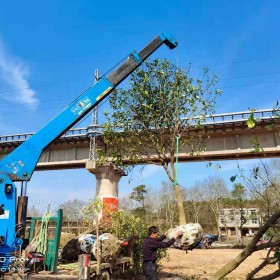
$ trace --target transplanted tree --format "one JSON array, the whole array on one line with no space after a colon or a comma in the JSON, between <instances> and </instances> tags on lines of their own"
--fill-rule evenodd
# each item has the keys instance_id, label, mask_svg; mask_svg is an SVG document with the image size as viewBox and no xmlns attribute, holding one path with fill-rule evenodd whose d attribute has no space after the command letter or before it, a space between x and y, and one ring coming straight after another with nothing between
<instances>
[{"instance_id":1,"label":"transplanted tree","mask_svg":"<svg viewBox=\"0 0 280 280\"><path fill-rule=\"evenodd\" d=\"M113 112L106 112L107 121L104 130L104 141L107 148L99 151L99 163L106 161L112 161L118 166L123 167L127 164L157 164L163 167L174 188L178 206L179 224L185 224L186 222L181 193L176 171L176 142L180 137L179 152L185 155L191 155L203 149L202 140L203 131L201 125L206 115L214 112L216 96L220 93L215 87L217 80L215 76L210 78L206 69L202 80L195 80L187 76L186 71L177 67L167 60L155 60L145 63L131 75L130 84L127 89L119 89L111 95L110 104Z\"/></svg>"}]
</instances>

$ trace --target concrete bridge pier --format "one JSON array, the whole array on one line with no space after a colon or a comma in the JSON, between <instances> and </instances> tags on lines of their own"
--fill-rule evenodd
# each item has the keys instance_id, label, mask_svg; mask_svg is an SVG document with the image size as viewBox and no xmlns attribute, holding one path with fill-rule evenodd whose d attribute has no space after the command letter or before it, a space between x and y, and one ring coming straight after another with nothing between
<instances>
[{"instance_id":1,"label":"concrete bridge pier","mask_svg":"<svg viewBox=\"0 0 280 280\"><path fill-rule=\"evenodd\" d=\"M97 167L96 161L92 160L86 161L86 169L91 173L95 175L96 179L96 197L100 199L103 203L104 209L102 216L104 215L104 211L114 211L118 210L118 184L122 176L126 176L125 172L117 167L112 163L106 162L102 167Z\"/></svg>"}]
</instances>

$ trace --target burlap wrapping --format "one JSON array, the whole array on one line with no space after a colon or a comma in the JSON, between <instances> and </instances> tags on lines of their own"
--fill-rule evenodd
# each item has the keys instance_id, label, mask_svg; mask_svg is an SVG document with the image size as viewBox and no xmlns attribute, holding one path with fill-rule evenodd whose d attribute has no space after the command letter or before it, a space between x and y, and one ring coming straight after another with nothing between
<instances>
[{"instance_id":1,"label":"burlap wrapping","mask_svg":"<svg viewBox=\"0 0 280 280\"><path fill-rule=\"evenodd\" d=\"M174 237L175 233L180 230L183 230L184 232L183 236L179 239L177 239L173 246L177 248L183 249L187 249L192 247L200 241L202 237L202 228L200 224L196 223L189 223L189 224L177 226L176 228L173 228L168 231L167 236L169 239L173 237Z\"/></svg>"},{"instance_id":2,"label":"burlap wrapping","mask_svg":"<svg viewBox=\"0 0 280 280\"><path fill-rule=\"evenodd\" d=\"M112 262L117 258L120 248L120 242L117 237L111 234L107 233L106 233L99 236L99 250L100 258L102 262ZM93 249L93 254L97 259L97 251L98 253L97 240L94 244Z\"/></svg>"}]
</instances>

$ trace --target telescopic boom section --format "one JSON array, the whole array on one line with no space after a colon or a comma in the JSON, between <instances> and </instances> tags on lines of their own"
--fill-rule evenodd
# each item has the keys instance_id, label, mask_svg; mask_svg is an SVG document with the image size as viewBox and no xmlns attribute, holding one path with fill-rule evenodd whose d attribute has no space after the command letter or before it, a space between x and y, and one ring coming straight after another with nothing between
<instances>
[{"instance_id":1,"label":"telescopic boom section","mask_svg":"<svg viewBox=\"0 0 280 280\"><path fill-rule=\"evenodd\" d=\"M80 96L44 127L27 140L0 162L0 183L1 181L1 174L6 175L13 181L26 181L30 179L38 161L43 151L58 138L62 135L82 118L107 96L119 84L133 72L146 59L163 44L165 44L171 49L175 48L178 44L175 38L168 33L162 32L138 53L133 52L129 55L127 60L117 69L107 77L103 76L99 81Z\"/></svg>"},{"instance_id":2,"label":"telescopic boom section","mask_svg":"<svg viewBox=\"0 0 280 280\"><path fill-rule=\"evenodd\" d=\"M173 37L169 34L165 32L163 32L153 40L137 54L138 53L132 53L130 57L127 62L126 62L115 71L108 77L108 80L115 86L116 86L121 82L128 76L146 59L156 50L164 43L171 49L174 49L178 44L175 38Z\"/></svg>"}]
</instances>

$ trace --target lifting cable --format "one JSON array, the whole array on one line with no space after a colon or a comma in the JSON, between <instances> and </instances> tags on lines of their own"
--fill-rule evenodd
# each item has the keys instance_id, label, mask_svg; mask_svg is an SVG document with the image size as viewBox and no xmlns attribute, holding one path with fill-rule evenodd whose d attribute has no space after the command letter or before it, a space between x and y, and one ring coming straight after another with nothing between
<instances>
[{"instance_id":1,"label":"lifting cable","mask_svg":"<svg viewBox=\"0 0 280 280\"><path fill-rule=\"evenodd\" d=\"M175 181L173 183L173 187L177 186L178 184L178 162L179 146L179 141L180 135L177 135L176 138L176 156L175 173ZM179 61L179 50L177 47L176 54L176 72L177 72L179 65L178 67ZM178 86L177 88L177 95L178 93Z\"/></svg>"},{"instance_id":2,"label":"lifting cable","mask_svg":"<svg viewBox=\"0 0 280 280\"><path fill-rule=\"evenodd\" d=\"M177 184L178 186L178 162L179 146L179 140L180 136L176 136L176 157L175 172L175 181L173 182L173 186L174 188Z\"/></svg>"}]
</instances>

